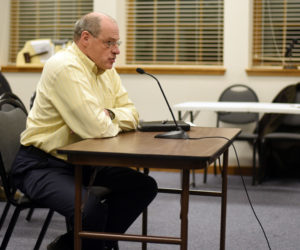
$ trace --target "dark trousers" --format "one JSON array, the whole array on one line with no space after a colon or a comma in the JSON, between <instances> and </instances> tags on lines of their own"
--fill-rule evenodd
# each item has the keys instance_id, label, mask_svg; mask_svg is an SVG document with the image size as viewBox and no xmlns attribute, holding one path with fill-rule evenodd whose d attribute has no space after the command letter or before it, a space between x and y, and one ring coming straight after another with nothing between
<instances>
[{"instance_id":1,"label":"dark trousers","mask_svg":"<svg viewBox=\"0 0 300 250\"><path fill-rule=\"evenodd\" d=\"M83 213L83 230L100 231L120 233L124 233L135 220L149 204L153 200L157 193L157 184L153 178L130 168L112 167L98 167L93 186L102 186L106 187L111 191L106 198L105 202L91 192L87 193L87 186L93 173L95 168L88 166L83 166L83 181L82 196L85 201ZM13 179L17 187L32 199L46 207L50 208L65 216L68 222L72 225L74 217L74 200L75 194L74 171L74 166L41 151L31 146L27 147L22 146L13 165ZM83 241L83 249L102 249L104 242L97 240L88 239Z\"/></svg>"}]
</instances>

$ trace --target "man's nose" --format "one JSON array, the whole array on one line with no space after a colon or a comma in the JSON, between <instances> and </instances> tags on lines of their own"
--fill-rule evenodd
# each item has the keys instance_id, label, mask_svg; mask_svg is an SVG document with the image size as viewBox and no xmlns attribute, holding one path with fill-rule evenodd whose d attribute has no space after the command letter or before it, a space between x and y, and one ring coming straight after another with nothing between
<instances>
[{"instance_id":1,"label":"man's nose","mask_svg":"<svg viewBox=\"0 0 300 250\"><path fill-rule=\"evenodd\" d=\"M118 45L114 46L114 47L112 51L114 54L120 54L120 50Z\"/></svg>"}]
</instances>

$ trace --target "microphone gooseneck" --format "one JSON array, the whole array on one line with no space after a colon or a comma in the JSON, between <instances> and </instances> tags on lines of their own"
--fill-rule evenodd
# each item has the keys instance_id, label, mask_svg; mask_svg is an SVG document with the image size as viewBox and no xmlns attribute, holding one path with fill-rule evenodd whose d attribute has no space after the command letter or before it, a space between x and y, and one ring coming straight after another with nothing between
<instances>
[{"instance_id":1,"label":"microphone gooseneck","mask_svg":"<svg viewBox=\"0 0 300 250\"><path fill-rule=\"evenodd\" d=\"M137 68L136 71L140 74L145 74L155 79L162 93L170 112L176 127L176 131L172 131L162 134L160 134L155 136L156 138L175 139L187 139L189 138L187 134L178 124L176 120L173 112L170 106L166 96L164 92L158 79L153 75L149 73L148 73L141 68Z\"/></svg>"}]
</instances>

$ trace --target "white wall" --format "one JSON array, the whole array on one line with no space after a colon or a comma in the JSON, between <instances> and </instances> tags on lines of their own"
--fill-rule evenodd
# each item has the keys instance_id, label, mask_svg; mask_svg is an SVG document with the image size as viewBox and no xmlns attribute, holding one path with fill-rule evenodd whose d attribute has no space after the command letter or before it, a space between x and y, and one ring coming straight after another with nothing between
<instances>
[{"instance_id":1,"label":"white wall","mask_svg":"<svg viewBox=\"0 0 300 250\"><path fill-rule=\"evenodd\" d=\"M2 0L0 4L0 24L1 22L0 29L1 34L0 47L0 65L5 65L6 61L7 63L8 56L7 49L8 51L9 32L10 17L9 13L10 5L10 0Z\"/></svg>"},{"instance_id":2,"label":"white wall","mask_svg":"<svg viewBox=\"0 0 300 250\"><path fill-rule=\"evenodd\" d=\"M251 0L225 0L225 7L224 51L224 65L226 69L226 74L222 76L190 75L157 75L168 98L171 105L177 103L187 101L216 101L222 91L225 87L234 83L245 83L254 89L258 94L260 101L266 102L271 101L276 94L285 86L300 81L299 77L262 77L248 76L245 71L249 66L250 59L251 36L251 18L250 14ZM172 119L158 87L155 81L151 78L144 75L130 74L122 74L121 78L131 97L139 110L141 119L147 120ZM30 98L40 75L39 73L5 73L6 77L12 86L15 93L21 97L28 107ZM125 1L115 0L94 0L95 11L102 11L118 19L122 40L125 41L125 14L124 5ZM247 166L251 166L251 156L248 145L242 144L238 144L238 151L242 165ZM199 126L215 126L215 114L211 112L202 112L196 122ZM0 61L2 65L6 62L7 55L7 43L3 38L8 31L8 29L2 25L0 29L2 36L0 43ZM8 11L5 7L9 6L9 0L1 0L1 9L0 11L1 21ZM230 164L237 165L231 154ZM122 45L121 49L126 47ZM119 59L123 60L124 56Z\"/></svg>"}]
</instances>

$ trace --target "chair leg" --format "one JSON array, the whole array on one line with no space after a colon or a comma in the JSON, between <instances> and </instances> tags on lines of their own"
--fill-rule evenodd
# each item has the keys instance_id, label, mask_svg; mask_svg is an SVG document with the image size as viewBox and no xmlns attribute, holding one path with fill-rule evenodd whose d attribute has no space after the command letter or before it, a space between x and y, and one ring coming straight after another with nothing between
<instances>
[{"instance_id":1,"label":"chair leg","mask_svg":"<svg viewBox=\"0 0 300 250\"><path fill-rule=\"evenodd\" d=\"M67 232L69 232L73 230L73 229L71 225L67 219L68 218L65 218L66 228Z\"/></svg>"},{"instance_id":2,"label":"chair leg","mask_svg":"<svg viewBox=\"0 0 300 250\"><path fill-rule=\"evenodd\" d=\"M219 170L221 174L222 175L223 175L223 171L221 162L221 158L219 156L218 161L219 166L218 164L219 167ZM217 175L217 172L216 173Z\"/></svg>"},{"instance_id":3,"label":"chair leg","mask_svg":"<svg viewBox=\"0 0 300 250\"><path fill-rule=\"evenodd\" d=\"M2 227L8 212L10 207L10 203L8 202L6 202L6 204L1 216L0 223L0 231Z\"/></svg>"},{"instance_id":4,"label":"chair leg","mask_svg":"<svg viewBox=\"0 0 300 250\"><path fill-rule=\"evenodd\" d=\"M203 176L203 183L206 183L207 181L207 170L208 166L205 166Z\"/></svg>"},{"instance_id":5,"label":"chair leg","mask_svg":"<svg viewBox=\"0 0 300 250\"><path fill-rule=\"evenodd\" d=\"M196 181L195 178L196 180L195 175L195 171L193 168L192 173L192 187L195 187L196 185Z\"/></svg>"},{"instance_id":6,"label":"chair leg","mask_svg":"<svg viewBox=\"0 0 300 250\"><path fill-rule=\"evenodd\" d=\"M54 213L54 212L55 211L50 209L44 223L42 228L35 245L34 250L39 250L40 246L45 235L52 218Z\"/></svg>"},{"instance_id":7,"label":"chair leg","mask_svg":"<svg viewBox=\"0 0 300 250\"><path fill-rule=\"evenodd\" d=\"M215 161L214 164L214 174L216 177L217 173L217 163L216 162L218 161ZM219 164L220 166L220 158L218 158Z\"/></svg>"},{"instance_id":8,"label":"chair leg","mask_svg":"<svg viewBox=\"0 0 300 250\"><path fill-rule=\"evenodd\" d=\"M256 183L256 153L257 143L256 141L253 145L253 165L252 180L252 185L255 185Z\"/></svg>"},{"instance_id":9,"label":"chair leg","mask_svg":"<svg viewBox=\"0 0 300 250\"><path fill-rule=\"evenodd\" d=\"M30 208L26 217L26 220L29 221L31 220L34 209L35 208Z\"/></svg>"},{"instance_id":10,"label":"chair leg","mask_svg":"<svg viewBox=\"0 0 300 250\"><path fill-rule=\"evenodd\" d=\"M16 207L13 214L7 229L4 237L1 244L0 249L1 250L5 250L8 244L9 240L11 236L16 223L20 213L21 209L17 207Z\"/></svg>"},{"instance_id":11,"label":"chair leg","mask_svg":"<svg viewBox=\"0 0 300 250\"><path fill-rule=\"evenodd\" d=\"M263 180L264 176L264 172L266 167L266 141L263 139L261 139L259 145L258 150L259 150L258 154L259 156L259 167L257 177L258 183L261 184Z\"/></svg>"}]
</instances>

